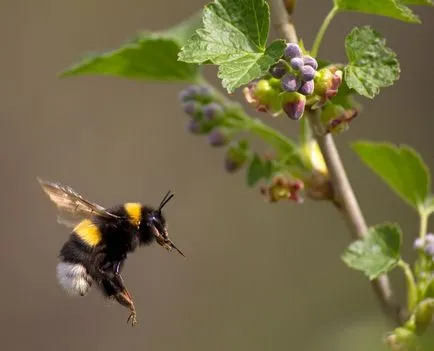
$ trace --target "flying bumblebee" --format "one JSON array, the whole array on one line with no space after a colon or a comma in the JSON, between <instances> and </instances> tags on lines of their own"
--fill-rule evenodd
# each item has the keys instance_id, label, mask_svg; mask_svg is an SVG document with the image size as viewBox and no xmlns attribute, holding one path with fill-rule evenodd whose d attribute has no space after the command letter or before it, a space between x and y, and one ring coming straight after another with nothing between
<instances>
[{"instance_id":1,"label":"flying bumblebee","mask_svg":"<svg viewBox=\"0 0 434 351\"><path fill-rule=\"evenodd\" d=\"M140 203L128 203L117 205L107 209L86 199L70 187L58 183L45 181L38 178L39 183L57 207L58 213L58 222L72 228L72 232L60 251L57 269L57 277L60 284L69 295L76 296L85 296L93 283L107 297L116 301L130 310L130 314L127 320L133 327L137 323L135 306L132 298L125 286L120 273L128 254L136 250L138 246L151 244L154 240L169 251L175 250L185 257L168 237L167 225L162 210L174 195L169 191L164 197L156 209Z\"/></svg>"}]
</instances>

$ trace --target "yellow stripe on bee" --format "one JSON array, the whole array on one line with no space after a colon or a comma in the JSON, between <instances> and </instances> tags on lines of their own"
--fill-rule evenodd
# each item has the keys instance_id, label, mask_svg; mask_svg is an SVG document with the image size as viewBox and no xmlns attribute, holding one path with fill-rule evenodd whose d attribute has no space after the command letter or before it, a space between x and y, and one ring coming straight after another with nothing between
<instances>
[{"instance_id":1,"label":"yellow stripe on bee","mask_svg":"<svg viewBox=\"0 0 434 351\"><path fill-rule=\"evenodd\" d=\"M82 221L74 228L74 231L79 237L82 240L87 244L91 246L95 246L99 244L102 239L102 235L100 231L96 225L91 221L87 219Z\"/></svg>"},{"instance_id":2,"label":"yellow stripe on bee","mask_svg":"<svg viewBox=\"0 0 434 351\"><path fill-rule=\"evenodd\" d=\"M124 205L125 211L126 211L130 221L134 226L139 227L140 223L142 219L142 205L139 203L127 203L125 204Z\"/></svg>"}]
</instances>

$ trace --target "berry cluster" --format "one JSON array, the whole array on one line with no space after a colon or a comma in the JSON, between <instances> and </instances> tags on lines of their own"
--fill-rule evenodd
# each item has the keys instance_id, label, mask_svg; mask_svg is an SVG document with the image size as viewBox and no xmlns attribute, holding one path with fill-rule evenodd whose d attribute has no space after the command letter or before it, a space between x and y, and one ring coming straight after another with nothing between
<instances>
[{"instance_id":1,"label":"berry cluster","mask_svg":"<svg viewBox=\"0 0 434 351\"><path fill-rule=\"evenodd\" d=\"M284 91L291 92L298 92L303 95L308 96L312 94L314 90L314 79L318 64L314 58L308 55L303 55L302 51L298 45L293 43L289 43L286 48L283 55L284 59L280 61L270 69L270 73L273 77L281 80L281 86Z\"/></svg>"},{"instance_id":2,"label":"berry cluster","mask_svg":"<svg viewBox=\"0 0 434 351\"><path fill-rule=\"evenodd\" d=\"M214 147L222 147L227 146L224 164L225 168L228 172L232 173L241 168L248 158L248 150L247 143L243 142L230 142L233 132L225 123L225 119L231 118L225 107L221 103L217 101L212 91L205 86L193 85L183 90L179 95L184 111L190 118L187 125L187 129L192 133L198 135L207 135L209 144Z\"/></svg>"},{"instance_id":3,"label":"berry cluster","mask_svg":"<svg viewBox=\"0 0 434 351\"><path fill-rule=\"evenodd\" d=\"M192 118L188 121L187 129L194 134L208 134L208 139L210 144L217 147L226 145L229 140L226 129L222 126L222 122L225 115L225 111L224 106L215 101L213 94L207 87L194 85L189 87L180 92L180 98L185 113Z\"/></svg>"}]
</instances>

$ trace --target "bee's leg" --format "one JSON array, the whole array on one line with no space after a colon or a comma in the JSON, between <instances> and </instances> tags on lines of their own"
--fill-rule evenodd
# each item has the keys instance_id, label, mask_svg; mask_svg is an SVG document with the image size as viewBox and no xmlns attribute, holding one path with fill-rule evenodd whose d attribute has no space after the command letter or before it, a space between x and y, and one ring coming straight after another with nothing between
<instances>
[{"instance_id":1,"label":"bee's leg","mask_svg":"<svg viewBox=\"0 0 434 351\"><path fill-rule=\"evenodd\" d=\"M122 278L118 273L114 278L113 281L117 288L118 288L116 292L113 296L120 304L130 309L130 315L127 320L127 324L131 321L132 326L135 326L137 323L136 312L134 303L131 295L126 288L123 283Z\"/></svg>"}]
</instances>

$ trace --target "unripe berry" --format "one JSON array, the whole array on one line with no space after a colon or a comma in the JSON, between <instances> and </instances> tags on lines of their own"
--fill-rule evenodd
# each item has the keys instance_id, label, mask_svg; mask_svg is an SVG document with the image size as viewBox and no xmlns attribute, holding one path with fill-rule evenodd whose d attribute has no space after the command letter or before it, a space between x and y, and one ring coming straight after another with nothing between
<instances>
[{"instance_id":1,"label":"unripe berry","mask_svg":"<svg viewBox=\"0 0 434 351\"><path fill-rule=\"evenodd\" d=\"M300 48L297 44L293 43L289 43L285 49L284 54L284 58L289 61L291 59L297 57L302 57L302 52Z\"/></svg>"},{"instance_id":2,"label":"unripe berry","mask_svg":"<svg viewBox=\"0 0 434 351\"><path fill-rule=\"evenodd\" d=\"M271 112L272 114L281 111L280 101L278 95L279 91L269 83L277 80L274 77L269 80L263 79L253 82L243 89L243 93L247 102L255 106L256 110L260 112Z\"/></svg>"},{"instance_id":3,"label":"unripe berry","mask_svg":"<svg viewBox=\"0 0 434 351\"><path fill-rule=\"evenodd\" d=\"M281 82L282 89L288 92L294 92L298 90L301 84L301 82L299 78L292 74L288 73L282 77Z\"/></svg>"}]
</instances>

